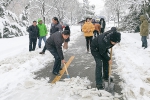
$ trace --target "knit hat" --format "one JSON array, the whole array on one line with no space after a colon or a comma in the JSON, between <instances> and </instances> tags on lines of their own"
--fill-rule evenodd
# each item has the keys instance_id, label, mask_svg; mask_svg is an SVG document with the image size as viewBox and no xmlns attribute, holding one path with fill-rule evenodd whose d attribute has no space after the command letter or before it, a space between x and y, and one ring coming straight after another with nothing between
<instances>
[{"instance_id":1,"label":"knit hat","mask_svg":"<svg viewBox=\"0 0 150 100\"><path fill-rule=\"evenodd\" d=\"M116 43L120 42L121 38L121 34L118 32L112 32L111 36L110 34L110 39L111 41Z\"/></svg>"},{"instance_id":2,"label":"knit hat","mask_svg":"<svg viewBox=\"0 0 150 100\"><path fill-rule=\"evenodd\" d=\"M117 31L116 27L112 27L111 30L112 31Z\"/></svg>"}]
</instances>

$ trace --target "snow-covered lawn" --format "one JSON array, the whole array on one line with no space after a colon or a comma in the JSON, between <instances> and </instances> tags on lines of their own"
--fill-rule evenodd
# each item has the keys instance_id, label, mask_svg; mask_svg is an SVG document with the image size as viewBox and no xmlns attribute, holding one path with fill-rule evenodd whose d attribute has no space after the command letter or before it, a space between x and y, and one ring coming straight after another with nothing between
<instances>
[{"instance_id":1,"label":"snow-covered lawn","mask_svg":"<svg viewBox=\"0 0 150 100\"><path fill-rule=\"evenodd\" d=\"M141 38L139 34L140 33L122 33L122 39L120 45L115 46L114 49L115 59L117 63L118 66L117 71L123 81L120 84L123 90L123 93L128 100L150 100L150 40L148 39L147 39L149 44L147 49L143 49L142 46Z\"/></svg>"}]
</instances>

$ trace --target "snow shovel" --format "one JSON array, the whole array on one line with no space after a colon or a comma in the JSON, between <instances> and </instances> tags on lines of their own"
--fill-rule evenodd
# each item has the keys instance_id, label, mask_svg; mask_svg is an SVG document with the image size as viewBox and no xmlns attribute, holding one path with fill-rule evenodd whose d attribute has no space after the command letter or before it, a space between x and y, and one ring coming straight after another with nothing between
<instances>
[{"instance_id":1,"label":"snow shovel","mask_svg":"<svg viewBox=\"0 0 150 100\"><path fill-rule=\"evenodd\" d=\"M109 63L109 77L108 82L104 82L104 86L105 90L109 92L113 95L114 95L114 91L115 85L112 81L111 83L111 65ZM111 61L112 59L112 49L111 47L110 56Z\"/></svg>"},{"instance_id":2,"label":"snow shovel","mask_svg":"<svg viewBox=\"0 0 150 100\"><path fill-rule=\"evenodd\" d=\"M65 70L67 75L67 78L70 78L68 71L66 67L66 64L64 63Z\"/></svg>"}]
</instances>

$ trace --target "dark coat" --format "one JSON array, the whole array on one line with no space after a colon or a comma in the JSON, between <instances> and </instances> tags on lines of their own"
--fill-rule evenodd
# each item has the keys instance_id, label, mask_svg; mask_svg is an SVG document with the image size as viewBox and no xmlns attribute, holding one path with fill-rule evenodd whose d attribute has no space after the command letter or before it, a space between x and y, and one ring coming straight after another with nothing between
<instances>
[{"instance_id":1,"label":"dark coat","mask_svg":"<svg viewBox=\"0 0 150 100\"><path fill-rule=\"evenodd\" d=\"M51 24L50 35L51 35L56 32L58 31L62 32L60 31L63 31L62 24L61 26L58 22L58 24L52 24L54 23Z\"/></svg>"},{"instance_id":2,"label":"dark coat","mask_svg":"<svg viewBox=\"0 0 150 100\"><path fill-rule=\"evenodd\" d=\"M105 29L106 23L104 19L102 19L101 19L99 23L99 24L102 26L100 27ZM103 20L103 24L102 25L102 20Z\"/></svg>"},{"instance_id":3,"label":"dark coat","mask_svg":"<svg viewBox=\"0 0 150 100\"><path fill-rule=\"evenodd\" d=\"M106 32L93 39L91 45L91 52L93 56L98 57L102 57L108 61L110 60L110 58L107 53L108 53L108 49L114 46L114 45L111 44L110 39L110 35L111 31L107 32Z\"/></svg>"},{"instance_id":4,"label":"dark coat","mask_svg":"<svg viewBox=\"0 0 150 100\"><path fill-rule=\"evenodd\" d=\"M39 30L37 26L34 26L33 25L29 26L30 27L26 30L29 32L29 38L38 38L39 36Z\"/></svg>"},{"instance_id":5,"label":"dark coat","mask_svg":"<svg viewBox=\"0 0 150 100\"><path fill-rule=\"evenodd\" d=\"M62 45L64 42L64 40L62 36L61 32L57 32L59 31L56 32L49 37L46 41L46 47L48 50L55 49L56 49L58 54L62 61L64 58L62 50Z\"/></svg>"},{"instance_id":6,"label":"dark coat","mask_svg":"<svg viewBox=\"0 0 150 100\"><path fill-rule=\"evenodd\" d=\"M70 28L67 24L64 30L68 30L70 33Z\"/></svg>"}]
</instances>

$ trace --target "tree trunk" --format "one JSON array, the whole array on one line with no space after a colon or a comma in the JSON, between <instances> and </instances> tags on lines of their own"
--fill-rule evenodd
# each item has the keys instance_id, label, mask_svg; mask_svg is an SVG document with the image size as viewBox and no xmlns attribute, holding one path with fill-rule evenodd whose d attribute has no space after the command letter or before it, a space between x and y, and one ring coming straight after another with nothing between
<instances>
[{"instance_id":1,"label":"tree trunk","mask_svg":"<svg viewBox=\"0 0 150 100\"><path fill-rule=\"evenodd\" d=\"M118 20L118 29L119 27L119 16L120 18L119 14L120 15L118 10L117 14Z\"/></svg>"},{"instance_id":2,"label":"tree trunk","mask_svg":"<svg viewBox=\"0 0 150 100\"><path fill-rule=\"evenodd\" d=\"M45 2L43 2L42 8L43 12L42 10L43 23L45 24L45 14L44 16L45 12Z\"/></svg>"},{"instance_id":3,"label":"tree trunk","mask_svg":"<svg viewBox=\"0 0 150 100\"><path fill-rule=\"evenodd\" d=\"M71 13L71 26L72 24L72 11Z\"/></svg>"}]
</instances>

